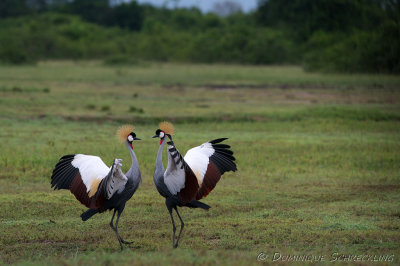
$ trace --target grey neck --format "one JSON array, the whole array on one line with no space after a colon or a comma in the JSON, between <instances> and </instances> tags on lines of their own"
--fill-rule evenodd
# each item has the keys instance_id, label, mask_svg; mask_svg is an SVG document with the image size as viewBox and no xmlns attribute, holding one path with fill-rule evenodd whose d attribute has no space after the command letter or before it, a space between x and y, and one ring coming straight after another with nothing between
<instances>
[{"instance_id":1,"label":"grey neck","mask_svg":"<svg viewBox=\"0 0 400 266\"><path fill-rule=\"evenodd\" d=\"M133 150L128 142L126 142L126 145L130 153L132 161L132 163L131 167L126 174L125 174L127 178L138 183L140 182L141 178L141 176L138 163L137 158Z\"/></svg>"},{"instance_id":2,"label":"grey neck","mask_svg":"<svg viewBox=\"0 0 400 266\"><path fill-rule=\"evenodd\" d=\"M162 160L162 156L163 148L166 142L167 142L167 138L164 138L160 146L157 154L156 165L154 176L154 178L159 178L157 177L163 176L164 172L164 168Z\"/></svg>"}]
</instances>

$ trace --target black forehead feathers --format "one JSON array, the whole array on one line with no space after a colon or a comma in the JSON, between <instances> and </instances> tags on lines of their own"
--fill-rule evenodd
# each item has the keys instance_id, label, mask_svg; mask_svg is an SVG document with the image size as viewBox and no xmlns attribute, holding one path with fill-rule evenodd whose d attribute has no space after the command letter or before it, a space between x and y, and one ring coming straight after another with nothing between
<instances>
[{"instance_id":1,"label":"black forehead feathers","mask_svg":"<svg viewBox=\"0 0 400 266\"><path fill-rule=\"evenodd\" d=\"M161 131L161 129L157 129L156 131L156 135L159 135Z\"/></svg>"},{"instance_id":2,"label":"black forehead feathers","mask_svg":"<svg viewBox=\"0 0 400 266\"><path fill-rule=\"evenodd\" d=\"M133 132L131 132L130 134L134 139L136 136L137 135Z\"/></svg>"}]
</instances>

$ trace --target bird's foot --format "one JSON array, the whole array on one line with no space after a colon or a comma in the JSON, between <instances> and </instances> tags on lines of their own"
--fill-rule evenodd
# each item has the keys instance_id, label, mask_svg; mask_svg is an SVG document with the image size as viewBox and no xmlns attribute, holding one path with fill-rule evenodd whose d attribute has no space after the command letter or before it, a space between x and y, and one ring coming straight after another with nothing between
<instances>
[{"instance_id":1,"label":"bird's foot","mask_svg":"<svg viewBox=\"0 0 400 266\"><path fill-rule=\"evenodd\" d=\"M124 244L129 244L127 245L134 243L131 241L126 241L122 239L121 238L121 242Z\"/></svg>"},{"instance_id":2,"label":"bird's foot","mask_svg":"<svg viewBox=\"0 0 400 266\"><path fill-rule=\"evenodd\" d=\"M177 248L178 247L178 243L175 243L173 246L173 248Z\"/></svg>"}]
</instances>

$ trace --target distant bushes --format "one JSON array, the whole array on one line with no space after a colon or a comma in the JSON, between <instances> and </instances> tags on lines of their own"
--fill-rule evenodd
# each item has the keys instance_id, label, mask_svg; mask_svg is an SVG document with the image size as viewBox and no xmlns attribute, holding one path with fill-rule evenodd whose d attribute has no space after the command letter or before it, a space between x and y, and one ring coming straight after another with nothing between
<instances>
[{"instance_id":1,"label":"distant bushes","mask_svg":"<svg viewBox=\"0 0 400 266\"><path fill-rule=\"evenodd\" d=\"M0 61L4 63L12 63L16 64L27 63L31 63L43 59L85 59L102 58L108 55L116 53L120 50L120 43L126 43L129 39L130 35L124 36L123 30L116 28L107 29L96 25L84 22L77 17L67 15L47 14L30 17L24 17L7 19L0 21Z\"/></svg>"},{"instance_id":2,"label":"distant bushes","mask_svg":"<svg viewBox=\"0 0 400 266\"><path fill-rule=\"evenodd\" d=\"M294 56L302 61L306 69L314 71L361 72L375 72L400 73L400 11L398 1L375 0L260 0L260 4L255 13L255 17L259 25L279 29L289 35L298 48L293 50Z\"/></svg>"},{"instance_id":3,"label":"distant bushes","mask_svg":"<svg viewBox=\"0 0 400 266\"><path fill-rule=\"evenodd\" d=\"M307 51L304 57L304 65L306 69L314 71L316 70L331 71L354 72L385 72L400 73L400 26L393 23L388 23L381 26L381 30L377 31L357 31L349 36L342 34L329 34L322 32L314 34L310 39L307 45Z\"/></svg>"},{"instance_id":4,"label":"distant bushes","mask_svg":"<svg viewBox=\"0 0 400 266\"><path fill-rule=\"evenodd\" d=\"M39 60L48 59L102 59L106 65L138 64L144 60L213 63L266 64L302 64L306 70L317 71L400 73L400 12L395 2L383 0L260 0L257 10L248 14L236 13L222 18L213 13L203 14L197 8L171 10L163 7L156 7L131 1L127 3L115 0L111 6L109 0L16 1L6 0L0 4L0 50L0 63L13 64L32 64Z\"/></svg>"},{"instance_id":5,"label":"distant bushes","mask_svg":"<svg viewBox=\"0 0 400 266\"><path fill-rule=\"evenodd\" d=\"M219 62L257 64L275 64L293 62L292 42L280 31L261 28L252 28L241 25L228 25L216 28L212 26L204 31L195 34L190 32L172 30L158 22L146 26L147 28L141 32L132 32L118 28L106 28L86 22L75 16L47 13L35 16L5 19L0 22L0 61L4 63L20 64L25 63L30 63L43 59L105 59L105 64L135 64L141 60L196 62L214 63Z\"/></svg>"}]
</instances>

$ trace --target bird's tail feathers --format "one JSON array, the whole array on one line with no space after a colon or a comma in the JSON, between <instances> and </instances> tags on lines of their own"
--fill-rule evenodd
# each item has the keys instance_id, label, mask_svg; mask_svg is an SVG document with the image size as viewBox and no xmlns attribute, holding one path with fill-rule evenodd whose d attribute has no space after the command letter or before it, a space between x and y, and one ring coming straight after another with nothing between
<instances>
[{"instance_id":1,"label":"bird's tail feathers","mask_svg":"<svg viewBox=\"0 0 400 266\"><path fill-rule=\"evenodd\" d=\"M211 208L210 206L206 204L196 200L193 200L188 203L185 205L191 208L201 208L205 210L207 210Z\"/></svg>"},{"instance_id":2,"label":"bird's tail feathers","mask_svg":"<svg viewBox=\"0 0 400 266\"><path fill-rule=\"evenodd\" d=\"M90 209L88 210L80 215L80 216L82 219L82 221L86 221L91 218L91 217L97 213L98 213L98 210Z\"/></svg>"}]
</instances>

